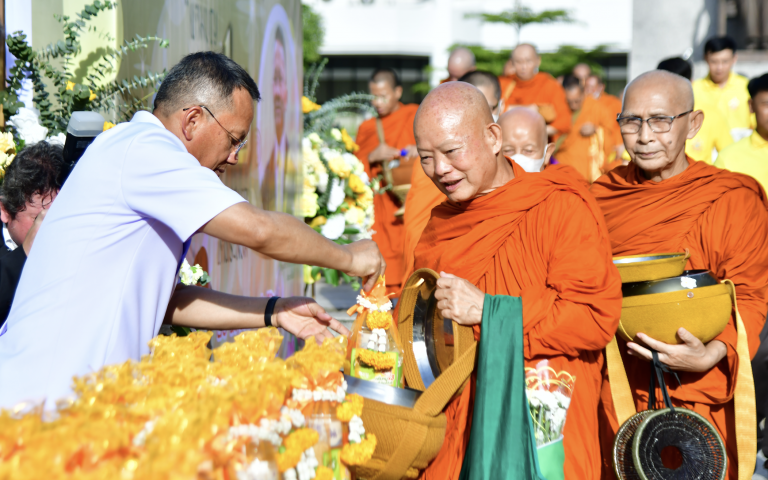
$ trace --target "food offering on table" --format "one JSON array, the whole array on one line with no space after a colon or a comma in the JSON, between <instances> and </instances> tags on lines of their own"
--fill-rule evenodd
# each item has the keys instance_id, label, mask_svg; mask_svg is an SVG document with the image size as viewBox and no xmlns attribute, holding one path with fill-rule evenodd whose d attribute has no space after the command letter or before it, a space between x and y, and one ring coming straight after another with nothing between
<instances>
[{"instance_id":1,"label":"food offering on table","mask_svg":"<svg viewBox=\"0 0 768 480\"><path fill-rule=\"evenodd\" d=\"M341 424L342 436L337 455L337 471L369 460L377 439L363 430L356 399L347 397L342 375L335 375L343 362L345 338L328 340L321 346L309 340L305 349L288 361L274 357L283 339L275 328L246 332L212 352L208 347L210 332L193 332L186 337L160 336L150 341L150 353L139 361L107 366L92 374L73 379L74 398L59 402L55 411L43 411L41 404L0 411L0 479L51 478L114 478L133 479L176 478L262 480L272 479L299 480L343 478L317 458L323 436L313 427L315 404L332 401L336 421Z\"/></svg>"},{"instance_id":2,"label":"food offering on table","mask_svg":"<svg viewBox=\"0 0 768 480\"><path fill-rule=\"evenodd\" d=\"M349 315L357 312L357 316L353 329L353 336L350 341L349 348L350 375L354 377L375 382L379 384L397 387L403 387L402 365L403 361L403 350L398 337L391 312L392 308L392 303L386 291L385 277L380 277L373 288L367 295L362 289L357 299L357 304L348 310Z\"/></svg>"}]
</instances>

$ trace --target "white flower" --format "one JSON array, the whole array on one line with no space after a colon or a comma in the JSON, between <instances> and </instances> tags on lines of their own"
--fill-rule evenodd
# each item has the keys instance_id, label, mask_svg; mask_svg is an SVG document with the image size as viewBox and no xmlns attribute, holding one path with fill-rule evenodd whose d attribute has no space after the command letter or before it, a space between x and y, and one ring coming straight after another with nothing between
<instances>
[{"instance_id":1,"label":"white flower","mask_svg":"<svg viewBox=\"0 0 768 480\"><path fill-rule=\"evenodd\" d=\"M349 433L348 438L350 443L359 443L362 441L362 437L365 433L365 428L364 428L362 419L356 415L350 419L349 426Z\"/></svg>"},{"instance_id":2,"label":"white flower","mask_svg":"<svg viewBox=\"0 0 768 480\"><path fill-rule=\"evenodd\" d=\"M343 214L336 214L330 216L321 228L321 234L325 237L331 240L336 240L342 236L346 227L346 223Z\"/></svg>"},{"instance_id":3,"label":"white flower","mask_svg":"<svg viewBox=\"0 0 768 480\"><path fill-rule=\"evenodd\" d=\"M566 409L568 409L570 404L571 399L569 397L558 391L557 391L553 393L553 394L557 400L558 404L562 407Z\"/></svg>"},{"instance_id":4,"label":"white flower","mask_svg":"<svg viewBox=\"0 0 768 480\"><path fill-rule=\"evenodd\" d=\"M197 264L194 266L190 266L186 259L184 259L179 272L180 279L182 284L187 285L196 285L205 274L205 273L201 266Z\"/></svg>"},{"instance_id":5,"label":"white flower","mask_svg":"<svg viewBox=\"0 0 768 480\"><path fill-rule=\"evenodd\" d=\"M237 476L238 480L266 480L276 478L276 473L270 467L269 463L256 459L244 469L237 472Z\"/></svg>"},{"instance_id":6,"label":"white flower","mask_svg":"<svg viewBox=\"0 0 768 480\"><path fill-rule=\"evenodd\" d=\"M697 288L697 283L696 279L688 277L682 277L681 280L681 286L686 289L693 289Z\"/></svg>"},{"instance_id":7,"label":"white flower","mask_svg":"<svg viewBox=\"0 0 768 480\"><path fill-rule=\"evenodd\" d=\"M345 162L351 171L356 175L360 176L360 174L365 172L363 165L357 157L353 154L347 152L342 155Z\"/></svg>"},{"instance_id":8,"label":"white flower","mask_svg":"<svg viewBox=\"0 0 768 480\"><path fill-rule=\"evenodd\" d=\"M330 132L331 135L336 141L341 142L342 140L342 135L340 130L336 128L332 128Z\"/></svg>"},{"instance_id":9,"label":"white flower","mask_svg":"<svg viewBox=\"0 0 768 480\"><path fill-rule=\"evenodd\" d=\"M302 412L298 410L288 408L284 406L281 410L281 415L287 415L290 419L292 423L295 428L300 428L304 426L305 422L305 418Z\"/></svg>"},{"instance_id":10,"label":"white flower","mask_svg":"<svg viewBox=\"0 0 768 480\"><path fill-rule=\"evenodd\" d=\"M14 126L27 145L31 145L39 142L45 139L49 130L39 123L38 115L31 109L22 106L17 114L9 118L7 124Z\"/></svg>"},{"instance_id":11,"label":"white flower","mask_svg":"<svg viewBox=\"0 0 768 480\"><path fill-rule=\"evenodd\" d=\"M331 189L328 200L327 204L327 208L328 212L335 212L341 206L344 201L346 197L344 189L344 181L339 178L334 178L331 183Z\"/></svg>"},{"instance_id":12,"label":"white flower","mask_svg":"<svg viewBox=\"0 0 768 480\"><path fill-rule=\"evenodd\" d=\"M56 145L63 147L64 147L66 140L66 134L60 132L56 135L47 137L46 140L49 144Z\"/></svg>"},{"instance_id":13,"label":"white flower","mask_svg":"<svg viewBox=\"0 0 768 480\"><path fill-rule=\"evenodd\" d=\"M317 133L312 133L307 136L308 139L314 147L318 147L324 143Z\"/></svg>"},{"instance_id":14,"label":"white flower","mask_svg":"<svg viewBox=\"0 0 768 480\"><path fill-rule=\"evenodd\" d=\"M370 180L367 173L366 173L364 169L363 169L359 172L355 172L355 173L366 185L370 185Z\"/></svg>"},{"instance_id":15,"label":"white flower","mask_svg":"<svg viewBox=\"0 0 768 480\"><path fill-rule=\"evenodd\" d=\"M392 302L388 301L385 305L378 306L360 295L357 295L357 304L358 304L372 311L376 311L385 312L390 311L393 307Z\"/></svg>"},{"instance_id":16,"label":"white flower","mask_svg":"<svg viewBox=\"0 0 768 480\"><path fill-rule=\"evenodd\" d=\"M297 473L295 468L290 468L283 473L283 480L298 480L298 478Z\"/></svg>"}]
</instances>

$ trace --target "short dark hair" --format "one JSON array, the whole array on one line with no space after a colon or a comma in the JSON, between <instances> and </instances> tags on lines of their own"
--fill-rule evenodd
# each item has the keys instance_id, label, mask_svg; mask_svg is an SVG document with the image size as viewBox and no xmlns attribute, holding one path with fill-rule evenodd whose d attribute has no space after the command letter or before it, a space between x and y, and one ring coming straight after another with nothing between
<instances>
[{"instance_id":1,"label":"short dark hair","mask_svg":"<svg viewBox=\"0 0 768 480\"><path fill-rule=\"evenodd\" d=\"M710 39L705 43L704 50L705 55L712 53L716 53L728 49L735 53L736 51L736 43L731 37L725 36L720 37L714 37Z\"/></svg>"},{"instance_id":2,"label":"short dark hair","mask_svg":"<svg viewBox=\"0 0 768 480\"><path fill-rule=\"evenodd\" d=\"M751 79L748 84L748 89L750 97L754 99L757 94L768 91L768 73L761 76Z\"/></svg>"},{"instance_id":3,"label":"short dark hair","mask_svg":"<svg viewBox=\"0 0 768 480\"><path fill-rule=\"evenodd\" d=\"M578 88L583 90L583 86L578 78L572 75L566 75L563 79L562 85L564 90L568 90L572 88Z\"/></svg>"},{"instance_id":4,"label":"short dark hair","mask_svg":"<svg viewBox=\"0 0 768 480\"><path fill-rule=\"evenodd\" d=\"M232 92L237 88L244 88L255 101L260 101L260 96L258 87L246 70L225 55L215 52L208 51L193 53L186 56L170 70L158 89L154 102L154 109L168 115L186 106L197 104L205 105L215 109L219 106L226 108L232 108Z\"/></svg>"},{"instance_id":5,"label":"short dark hair","mask_svg":"<svg viewBox=\"0 0 768 480\"><path fill-rule=\"evenodd\" d=\"M692 78L692 68L689 62L680 57L673 57L662 60L658 65L657 69L671 72L681 76L689 80L689 82Z\"/></svg>"},{"instance_id":6,"label":"short dark hair","mask_svg":"<svg viewBox=\"0 0 768 480\"><path fill-rule=\"evenodd\" d=\"M474 70L463 75L458 81L468 83L473 85L476 87L485 86L489 86L494 89L494 93L497 99L500 100L502 95L500 84L498 77L490 72L481 70Z\"/></svg>"},{"instance_id":7,"label":"short dark hair","mask_svg":"<svg viewBox=\"0 0 768 480\"><path fill-rule=\"evenodd\" d=\"M71 168L64 160L62 147L42 141L22 149L7 168L0 192L0 201L12 219L20 212L26 209L26 204L36 194L45 195L52 192L59 192L70 172Z\"/></svg>"},{"instance_id":8,"label":"short dark hair","mask_svg":"<svg viewBox=\"0 0 768 480\"><path fill-rule=\"evenodd\" d=\"M400 79L394 69L383 67L375 70L372 74L369 81L372 83L386 82L390 84L393 89L402 86Z\"/></svg>"}]
</instances>

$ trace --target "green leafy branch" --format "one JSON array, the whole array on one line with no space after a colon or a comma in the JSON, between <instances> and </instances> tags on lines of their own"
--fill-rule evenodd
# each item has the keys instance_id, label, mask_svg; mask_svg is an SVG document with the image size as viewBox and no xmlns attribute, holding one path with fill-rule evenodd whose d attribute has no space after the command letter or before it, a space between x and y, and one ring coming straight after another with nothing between
<instances>
[{"instance_id":1,"label":"green leafy branch","mask_svg":"<svg viewBox=\"0 0 768 480\"><path fill-rule=\"evenodd\" d=\"M15 115L23 105L18 99L17 93L22 87L23 79L30 79L34 90L33 101L40 113L40 122L52 134L64 132L72 112L84 110L112 110L120 119L128 119L136 110L145 108L144 102L153 94L137 97L139 89L155 88L165 78L166 72L136 76L129 80L113 80L99 87L99 82L106 80L108 74L115 71L118 60L127 54L157 43L161 49L170 46L167 40L154 36L142 37L138 35L115 49L110 48L93 64L93 72L87 75L85 84L74 83L72 70L73 58L82 51L80 37L84 31L95 30L86 23L102 12L116 7L116 2L95 0L92 4L86 5L73 21L69 16L56 16L63 29L64 40L54 42L37 51L33 51L22 31L8 36L7 43L10 53L16 57L16 62L10 70L8 81L9 89L0 93L5 119ZM52 83L56 102L52 102L45 83L46 78Z\"/></svg>"}]
</instances>

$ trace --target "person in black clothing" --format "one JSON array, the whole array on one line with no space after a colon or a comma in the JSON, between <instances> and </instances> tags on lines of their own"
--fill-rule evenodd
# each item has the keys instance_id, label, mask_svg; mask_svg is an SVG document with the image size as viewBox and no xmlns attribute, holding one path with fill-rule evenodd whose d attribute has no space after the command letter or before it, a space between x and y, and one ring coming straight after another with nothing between
<instances>
[{"instance_id":1,"label":"person in black clothing","mask_svg":"<svg viewBox=\"0 0 768 480\"><path fill-rule=\"evenodd\" d=\"M48 209L61 188L71 169L64 161L62 147L43 142L39 142L20 151L7 169L0 190L0 219L3 223L2 234L4 243L0 247L0 327L4 324L9 313L14 295L28 254L37 231Z\"/></svg>"}]
</instances>

